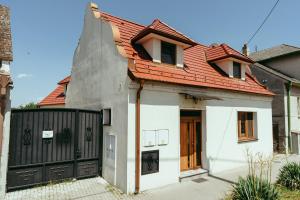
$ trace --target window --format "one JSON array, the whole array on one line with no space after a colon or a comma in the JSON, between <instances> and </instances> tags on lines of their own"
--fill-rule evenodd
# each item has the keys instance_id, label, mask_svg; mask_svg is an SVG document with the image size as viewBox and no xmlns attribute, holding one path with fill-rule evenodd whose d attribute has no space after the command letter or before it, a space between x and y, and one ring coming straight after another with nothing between
<instances>
[{"instance_id":1,"label":"window","mask_svg":"<svg viewBox=\"0 0 300 200\"><path fill-rule=\"evenodd\" d=\"M164 63L175 65L176 63L176 45L165 42L161 42L161 62Z\"/></svg>"},{"instance_id":2,"label":"window","mask_svg":"<svg viewBox=\"0 0 300 200\"><path fill-rule=\"evenodd\" d=\"M236 78L241 78L241 64L237 62L233 62L233 77Z\"/></svg>"},{"instance_id":3,"label":"window","mask_svg":"<svg viewBox=\"0 0 300 200\"><path fill-rule=\"evenodd\" d=\"M254 113L252 112L238 112L238 137L239 141L251 140L255 139L254 130Z\"/></svg>"}]
</instances>

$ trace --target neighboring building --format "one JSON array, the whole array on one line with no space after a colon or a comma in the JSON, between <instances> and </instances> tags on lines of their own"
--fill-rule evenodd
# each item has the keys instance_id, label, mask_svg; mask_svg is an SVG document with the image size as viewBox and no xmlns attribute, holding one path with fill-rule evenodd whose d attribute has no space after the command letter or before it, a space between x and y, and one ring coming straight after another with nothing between
<instances>
[{"instance_id":1,"label":"neighboring building","mask_svg":"<svg viewBox=\"0 0 300 200\"><path fill-rule=\"evenodd\" d=\"M10 91L12 87L12 82L10 74L10 64L13 60L12 45L12 40L10 22L10 12L8 8L0 4L0 197L4 196L6 188L6 176L8 156L9 133L10 123L10 114L11 106Z\"/></svg>"},{"instance_id":2,"label":"neighboring building","mask_svg":"<svg viewBox=\"0 0 300 200\"><path fill-rule=\"evenodd\" d=\"M61 108L65 107L65 98L68 85L70 81L70 75L59 82L57 87L46 97L40 102L38 103L38 107L41 108Z\"/></svg>"},{"instance_id":3,"label":"neighboring building","mask_svg":"<svg viewBox=\"0 0 300 200\"><path fill-rule=\"evenodd\" d=\"M300 132L300 67L299 69L300 61L300 48L289 45L283 44L278 46L277 46L250 54L250 57L256 62L252 67L252 71L259 81L270 89L276 95L273 101L272 107L273 125L273 130L274 150L276 151L283 152L288 150L289 138L292 132Z\"/></svg>"},{"instance_id":4,"label":"neighboring building","mask_svg":"<svg viewBox=\"0 0 300 200\"><path fill-rule=\"evenodd\" d=\"M207 171L211 174L247 165L247 160L246 152L248 148L252 153L273 154L272 139L272 101L273 93L269 91L252 76L248 67L253 61L225 44L219 45L205 46L196 42L157 19L147 26L142 25L99 11L97 5L91 3L86 10L82 34L74 54L71 81L68 86L66 98L66 107L99 110L103 109L104 132L103 163L103 177L109 182L117 186L127 193L137 192L177 182L183 177Z\"/></svg>"}]
</instances>

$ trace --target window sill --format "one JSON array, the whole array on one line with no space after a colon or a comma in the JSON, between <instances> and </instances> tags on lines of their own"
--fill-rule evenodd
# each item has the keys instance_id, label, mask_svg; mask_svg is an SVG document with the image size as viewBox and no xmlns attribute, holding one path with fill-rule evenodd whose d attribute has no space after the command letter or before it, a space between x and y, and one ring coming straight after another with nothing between
<instances>
[{"instance_id":1,"label":"window sill","mask_svg":"<svg viewBox=\"0 0 300 200\"><path fill-rule=\"evenodd\" d=\"M239 138L238 143L241 143L254 142L259 140L256 138L250 138L252 139L248 138L250 139L240 139Z\"/></svg>"}]
</instances>

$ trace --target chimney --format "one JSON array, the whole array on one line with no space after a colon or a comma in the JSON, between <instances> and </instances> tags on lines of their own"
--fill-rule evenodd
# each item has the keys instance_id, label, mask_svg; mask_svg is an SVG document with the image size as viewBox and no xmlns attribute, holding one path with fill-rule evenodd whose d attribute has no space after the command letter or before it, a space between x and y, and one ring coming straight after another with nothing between
<instances>
[{"instance_id":1,"label":"chimney","mask_svg":"<svg viewBox=\"0 0 300 200\"><path fill-rule=\"evenodd\" d=\"M13 60L12 49L12 43L11 34L10 21L9 10L7 7L0 5L0 60L5 61L11 61Z\"/></svg>"},{"instance_id":2,"label":"chimney","mask_svg":"<svg viewBox=\"0 0 300 200\"><path fill-rule=\"evenodd\" d=\"M245 43L242 49L242 53L246 56L249 56L250 53L247 43Z\"/></svg>"}]
</instances>

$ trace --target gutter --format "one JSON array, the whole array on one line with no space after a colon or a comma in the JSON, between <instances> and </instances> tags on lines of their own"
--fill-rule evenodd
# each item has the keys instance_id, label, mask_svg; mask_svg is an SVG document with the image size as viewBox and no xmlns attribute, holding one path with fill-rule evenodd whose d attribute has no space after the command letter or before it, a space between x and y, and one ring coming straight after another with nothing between
<instances>
[{"instance_id":1,"label":"gutter","mask_svg":"<svg viewBox=\"0 0 300 200\"><path fill-rule=\"evenodd\" d=\"M136 167L135 174L135 194L138 194L140 191L140 100L141 92L143 88L144 84L144 80L140 80L140 85L137 91L136 100L136 146L135 165L135 169Z\"/></svg>"},{"instance_id":2,"label":"gutter","mask_svg":"<svg viewBox=\"0 0 300 200\"><path fill-rule=\"evenodd\" d=\"M292 82L290 81L286 84L287 96L287 107L288 123L288 152L291 152L291 117L290 104L290 100L291 92Z\"/></svg>"}]
</instances>

